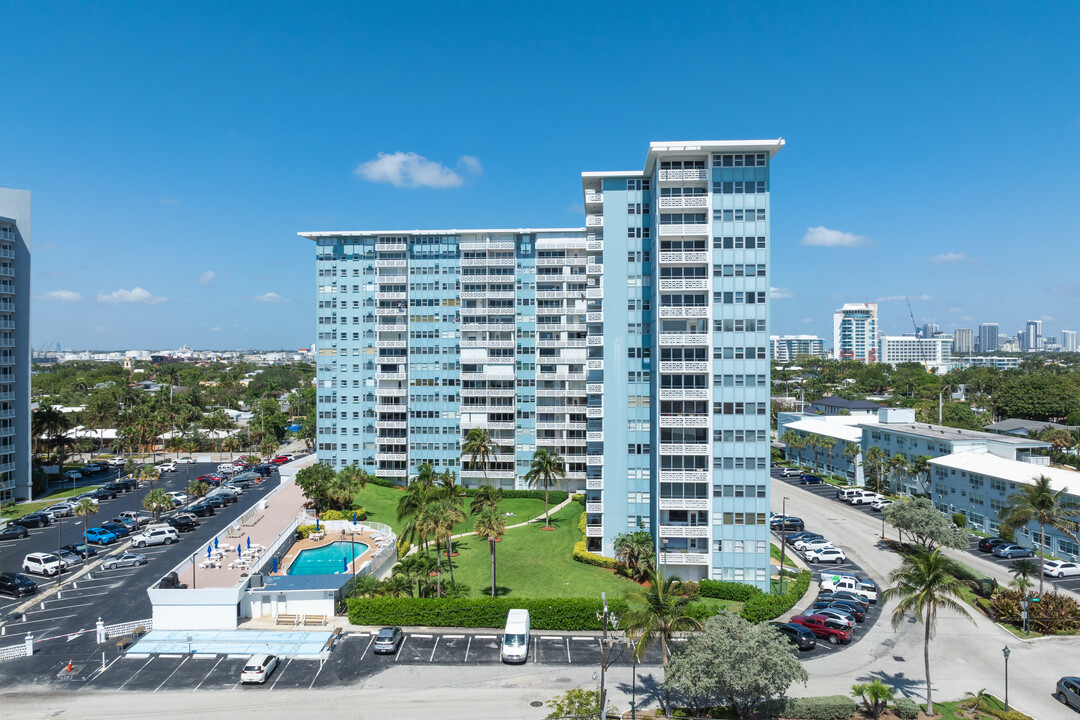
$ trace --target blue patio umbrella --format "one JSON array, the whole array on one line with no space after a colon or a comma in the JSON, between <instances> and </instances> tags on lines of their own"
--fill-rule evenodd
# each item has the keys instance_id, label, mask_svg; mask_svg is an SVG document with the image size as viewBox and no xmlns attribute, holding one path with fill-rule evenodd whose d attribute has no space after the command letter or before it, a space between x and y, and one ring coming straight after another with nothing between
<instances>
[{"instance_id":1,"label":"blue patio umbrella","mask_svg":"<svg viewBox=\"0 0 1080 720\"><path fill-rule=\"evenodd\" d=\"M237 548L237 552L238 556L241 556L242 554L242 547L238 542Z\"/></svg>"},{"instance_id":2,"label":"blue patio umbrella","mask_svg":"<svg viewBox=\"0 0 1080 720\"><path fill-rule=\"evenodd\" d=\"M211 555L211 548L208 544L207 551L207 558L210 559Z\"/></svg>"},{"instance_id":3,"label":"blue patio umbrella","mask_svg":"<svg viewBox=\"0 0 1080 720\"><path fill-rule=\"evenodd\" d=\"M347 557L343 556L343 571L348 571L348 561Z\"/></svg>"},{"instance_id":4,"label":"blue patio umbrella","mask_svg":"<svg viewBox=\"0 0 1080 720\"><path fill-rule=\"evenodd\" d=\"M275 573L278 571L278 560L275 556L272 560L272 564L273 568L272 572Z\"/></svg>"},{"instance_id":5,"label":"blue patio umbrella","mask_svg":"<svg viewBox=\"0 0 1080 720\"><path fill-rule=\"evenodd\" d=\"M316 519L316 532L318 532L319 531L320 523L318 516Z\"/></svg>"},{"instance_id":6,"label":"blue patio umbrella","mask_svg":"<svg viewBox=\"0 0 1080 720\"><path fill-rule=\"evenodd\" d=\"M215 537L214 540L214 549L217 549L218 547L219 541L217 537Z\"/></svg>"},{"instance_id":7,"label":"blue patio umbrella","mask_svg":"<svg viewBox=\"0 0 1080 720\"><path fill-rule=\"evenodd\" d=\"M352 515L352 522L355 527L357 520L357 516L355 511Z\"/></svg>"},{"instance_id":8,"label":"blue patio umbrella","mask_svg":"<svg viewBox=\"0 0 1080 720\"><path fill-rule=\"evenodd\" d=\"M247 548L250 549L251 547L251 543L250 536L247 536L246 542L247 544Z\"/></svg>"}]
</instances>

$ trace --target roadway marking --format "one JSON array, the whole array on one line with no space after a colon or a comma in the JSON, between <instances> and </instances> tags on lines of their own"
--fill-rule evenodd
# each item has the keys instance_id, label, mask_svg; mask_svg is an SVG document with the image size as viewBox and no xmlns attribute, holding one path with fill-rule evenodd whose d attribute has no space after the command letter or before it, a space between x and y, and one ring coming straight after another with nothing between
<instances>
[{"instance_id":1,"label":"roadway marking","mask_svg":"<svg viewBox=\"0 0 1080 720\"><path fill-rule=\"evenodd\" d=\"M272 691L280 680L287 668L291 665L292 659L290 658L283 667L279 670L277 675L274 681L269 690Z\"/></svg>"},{"instance_id":2,"label":"roadway marking","mask_svg":"<svg viewBox=\"0 0 1080 720\"><path fill-rule=\"evenodd\" d=\"M43 622L58 621L56 620L66 619L77 616L77 614L68 615L57 617L47 618L43 618L35 620L24 620L17 624L21 625L32 624L32 623ZM38 610L33 612L49 612L45 611Z\"/></svg>"},{"instance_id":3,"label":"roadway marking","mask_svg":"<svg viewBox=\"0 0 1080 720\"><path fill-rule=\"evenodd\" d=\"M133 673L122 685L118 687L116 691L118 692L124 688L139 672L150 664L153 660L153 658L149 658L146 663Z\"/></svg>"},{"instance_id":4,"label":"roadway marking","mask_svg":"<svg viewBox=\"0 0 1080 720\"><path fill-rule=\"evenodd\" d=\"M570 644L569 639L567 639L566 644L566 645L568 664L572 664L572 661L570 651Z\"/></svg>"},{"instance_id":5,"label":"roadway marking","mask_svg":"<svg viewBox=\"0 0 1080 720\"><path fill-rule=\"evenodd\" d=\"M375 637L375 633L371 633L371 638L369 642L364 651L359 659L362 661L373 644Z\"/></svg>"},{"instance_id":6,"label":"roadway marking","mask_svg":"<svg viewBox=\"0 0 1080 720\"><path fill-rule=\"evenodd\" d=\"M185 663L189 659L186 657L182 661L162 682L154 691L155 693L162 688L166 683Z\"/></svg>"},{"instance_id":7,"label":"roadway marking","mask_svg":"<svg viewBox=\"0 0 1080 720\"><path fill-rule=\"evenodd\" d=\"M312 689L325 663L322 661L320 661L319 667L309 686L309 690Z\"/></svg>"},{"instance_id":8,"label":"roadway marking","mask_svg":"<svg viewBox=\"0 0 1080 720\"><path fill-rule=\"evenodd\" d=\"M446 634L448 635L442 635L441 637L445 639L463 639L466 637L463 635L452 635Z\"/></svg>"},{"instance_id":9,"label":"roadway marking","mask_svg":"<svg viewBox=\"0 0 1080 720\"><path fill-rule=\"evenodd\" d=\"M474 635L475 639L488 639L493 640L497 639L497 636L489 635Z\"/></svg>"},{"instance_id":10,"label":"roadway marking","mask_svg":"<svg viewBox=\"0 0 1080 720\"><path fill-rule=\"evenodd\" d=\"M426 639L430 639L434 636L430 634L412 634L412 637Z\"/></svg>"},{"instance_id":11,"label":"roadway marking","mask_svg":"<svg viewBox=\"0 0 1080 720\"><path fill-rule=\"evenodd\" d=\"M595 639L596 638L590 637L578 637L576 636L571 638L576 641L591 641Z\"/></svg>"},{"instance_id":12,"label":"roadway marking","mask_svg":"<svg viewBox=\"0 0 1080 720\"><path fill-rule=\"evenodd\" d=\"M407 634L403 639L401 645L400 645L397 653L394 657L394 662L396 663L401 655L405 644L409 636Z\"/></svg>"},{"instance_id":13,"label":"roadway marking","mask_svg":"<svg viewBox=\"0 0 1080 720\"><path fill-rule=\"evenodd\" d=\"M562 636L541 636L541 639L548 640L562 640Z\"/></svg>"},{"instance_id":14,"label":"roadway marking","mask_svg":"<svg viewBox=\"0 0 1080 720\"><path fill-rule=\"evenodd\" d=\"M471 648L472 636L470 636L468 640L465 656L465 657L463 662L467 663L468 657L469 652Z\"/></svg>"},{"instance_id":15,"label":"roadway marking","mask_svg":"<svg viewBox=\"0 0 1080 720\"><path fill-rule=\"evenodd\" d=\"M71 605L52 607L45 610L39 610L33 612L47 612L55 610L64 610L95 605L99 603L91 602L89 603L84 603Z\"/></svg>"},{"instance_id":16,"label":"roadway marking","mask_svg":"<svg viewBox=\"0 0 1080 720\"><path fill-rule=\"evenodd\" d=\"M434 655L437 649L438 644L440 638L436 637L436 641L433 647L430 658L429 657L429 662L433 662Z\"/></svg>"}]
</instances>

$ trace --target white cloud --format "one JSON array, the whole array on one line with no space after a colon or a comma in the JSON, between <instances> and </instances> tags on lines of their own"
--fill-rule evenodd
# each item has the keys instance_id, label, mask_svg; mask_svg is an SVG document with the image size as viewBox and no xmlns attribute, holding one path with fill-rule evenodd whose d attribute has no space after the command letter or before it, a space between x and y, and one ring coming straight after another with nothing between
<instances>
[{"instance_id":1,"label":"white cloud","mask_svg":"<svg viewBox=\"0 0 1080 720\"><path fill-rule=\"evenodd\" d=\"M102 333L106 331L106 327L103 325L98 325L96 328L96 332Z\"/></svg>"},{"instance_id":2,"label":"white cloud","mask_svg":"<svg viewBox=\"0 0 1080 720\"><path fill-rule=\"evenodd\" d=\"M216 277L216 272L209 270L199 274L197 277L197 282L202 285L207 286L212 284Z\"/></svg>"},{"instance_id":3,"label":"white cloud","mask_svg":"<svg viewBox=\"0 0 1080 720\"><path fill-rule=\"evenodd\" d=\"M895 295L880 297L875 300L876 303L888 302L912 300L923 301L931 301L931 296L924 294L924 295L912 297L901 295Z\"/></svg>"},{"instance_id":4,"label":"white cloud","mask_svg":"<svg viewBox=\"0 0 1080 720\"><path fill-rule=\"evenodd\" d=\"M965 254L961 253L948 252L946 253L935 255L928 258L928 262L935 263L949 263L966 261L970 259Z\"/></svg>"},{"instance_id":5,"label":"white cloud","mask_svg":"<svg viewBox=\"0 0 1080 720\"><path fill-rule=\"evenodd\" d=\"M799 321L801 323L814 323L816 319L812 318L804 318Z\"/></svg>"},{"instance_id":6,"label":"white cloud","mask_svg":"<svg viewBox=\"0 0 1080 720\"><path fill-rule=\"evenodd\" d=\"M164 204L172 206L178 206L182 204L179 200L169 197L163 197L160 201Z\"/></svg>"},{"instance_id":7,"label":"white cloud","mask_svg":"<svg viewBox=\"0 0 1080 720\"><path fill-rule=\"evenodd\" d=\"M1044 315L1040 317L1042 321L1047 322L1055 320L1056 319L1052 316L1048 315Z\"/></svg>"},{"instance_id":8,"label":"white cloud","mask_svg":"<svg viewBox=\"0 0 1080 720\"><path fill-rule=\"evenodd\" d=\"M353 172L371 182L388 183L398 187L417 187L448 188L459 187L465 183L462 175L443 164L412 152L397 152L393 153L378 153L377 158L360 164ZM465 155L459 159L458 166L465 174L479 174L483 171L480 161L474 156Z\"/></svg>"},{"instance_id":9,"label":"white cloud","mask_svg":"<svg viewBox=\"0 0 1080 720\"><path fill-rule=\"evenodd\" d=\"M961 308L955 307L949 307L949 312L958 313L962 313L965 311Z\"/></svg>"},{"instance_id":10,"label":"white cloud","mask_svg":"<svg viewBox=\"0 0 1080 720\"><path fill-rule=\"evenodd\" d=\"M283 302L287 302L286 299L274 292L269 292L262 295L256 296L254 299L261 302L274 303Z\"/></svg>"},{"instance_id":11,"label":"white cloud","mask_svg":"<svg viewBox=\"0 0 1080 720\"><path fill-rule=\"evenodd\" d=\"M867 237L829 228L822 226L808 228L801 241L802 245L834 247L854 247L866 244L871 240Z\"/></svg>"},{"instance_id":12,"label":"white cloud","mask_svg":"<svg viewBox=\"0 0 1080 720\"><path fill-rule=\"evenodd\" d=\"M793 297L794 295L788 288L770 287L770 299L775 300L787 299Z\"/></svg>"},{"instance_id":13,"label":"white cloud","mask_svg":"<svg viewBox=\"0 0 1080 720\"><path fill-rule=\"evenodd\" d=\"M83 299L81 294L77 292L66 290L57 290L41 293L38 297L43 300L63 302L77 302Z\"/></svg>"},{"instance_id":14,"label":"white cloud","mask_svg":"<svg viewBox=\"0 0 1080 720\"><path fill-rule=\"evenodd\" d=\"M221 327L219 326L215 326L212 328L212 332L219 332L221 331Z\"/></svg>"},{"instance_id":15,"label":"white cloud","mask_svg":"<svg viewBox=\"0 0 1080 720\"><path fill-rule=\"evenodd\" d=\"M130 290L120 289L110 293L99 292L97 298L99 302L111 304L160 304L168 301L168 298L155 296L147 290L140 287L136 287Z\"/></svg>"}]
</instances>

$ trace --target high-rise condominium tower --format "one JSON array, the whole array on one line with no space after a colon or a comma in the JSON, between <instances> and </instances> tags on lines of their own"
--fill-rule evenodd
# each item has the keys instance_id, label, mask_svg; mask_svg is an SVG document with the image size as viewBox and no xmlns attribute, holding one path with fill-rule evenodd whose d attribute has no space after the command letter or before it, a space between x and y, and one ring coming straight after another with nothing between
<instances>
[{"instance_id":1,"label":"high-rise condominium tower","mask_svg":"<svg viewBox=\"0 0 1080 720\"><path fill-rule=\"evenodd\" d=\"M848 303L834 313L833 352L835 358L843 360L851 359L869 363L877 362L877 303Z\"/></svg>"},{"instance_id":2,"label":"high-rise condominium tower","mask_svg":"<svg viewBox=\"0 0 1080 720\"><path fill-rule=\"evenodd\" d=\"M660 562L684 578L723 578L769 587L769 397L769 166L783 140L652 143L641 171L582 172L586 226L566 229L317 232L300 234L315 242L317 256L318 458L337 468L352 463L405 485L424 463L460 472L462 484L520 488L535 451L542 447L565 458L567 473L563 488L586 494L586 538L590 551L612 555L616 536L642 528L653 532ZM464 437L473 428L485 429L497 445L491 463L476 468L460 456Z\"/></svg>"},{"instance_id":3,"label":"high-rise condominium tower","mask_svg":"<svg viewBox=\"0 0 1080 720\"><path fill-rule=\"evenodd\" d=\"M31 195L29 191L0 188L0 502L31 498L30 367L31 348L29 335L30 293Z\"/></svg>"},{"instance_id":4,"label":"high-rise condominium tower","mask_svg":"<svg viewBox=\"0 0 1080 720\"><path fill-rule=\"evenodd\" d=\"M983 353L990 352L997 350L999 346L999 323L985 323L980 325L979 336L979 351Z\"/></svg>"},{"instance_id":5,"label":"high-rise condominium tower","mask_svg":"<svg viewBox=\"0 0 1080 720\"><path fill-rule=\"evenodd\" d=\"M952 348L953 354L964 353L972 353L974 350L974 331L970 328L957 328L954 332Z\"/></svg>"}]
</instances>

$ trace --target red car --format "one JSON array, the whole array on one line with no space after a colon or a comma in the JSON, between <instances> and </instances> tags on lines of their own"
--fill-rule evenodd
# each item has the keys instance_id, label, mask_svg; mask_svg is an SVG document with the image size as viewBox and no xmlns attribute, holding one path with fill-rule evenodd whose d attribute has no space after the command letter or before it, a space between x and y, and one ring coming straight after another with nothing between
<instances>
[{"instance_id":1,"label":"red car","mask_svg":"<svg viewBox=\"0 0 1080 720\"><path fill-rule=\"evenodd\" d=\"M215 473L214 474L210 474L199 476L197 480L204 482L212 486L219 486L223 479L223 477Z\"/></svg>"},{"instance_id":2,"label":"red car","mask_svg":"<svg viewBox=\"0 0 1080 720\"><path fill-rule=\"evenodd\" d=\"M798 615L791 618L790 622L796 624L804 626L813 632L815 636L826 639L831 644L846 643L850 641L852 631L832 619L820 614L812 614L810 615Z\"/></svg>"},{"instance_id":3,"label":"red car","mask_svg":"<svg viewBox=\"0 0 1080 720\"><path fill-rule=\"evenodd\" d=\"M278 456L273 458L270 462L276 465L284 464L290 462L290 459L286 456Z\"/></svg>"}]
</instances>

